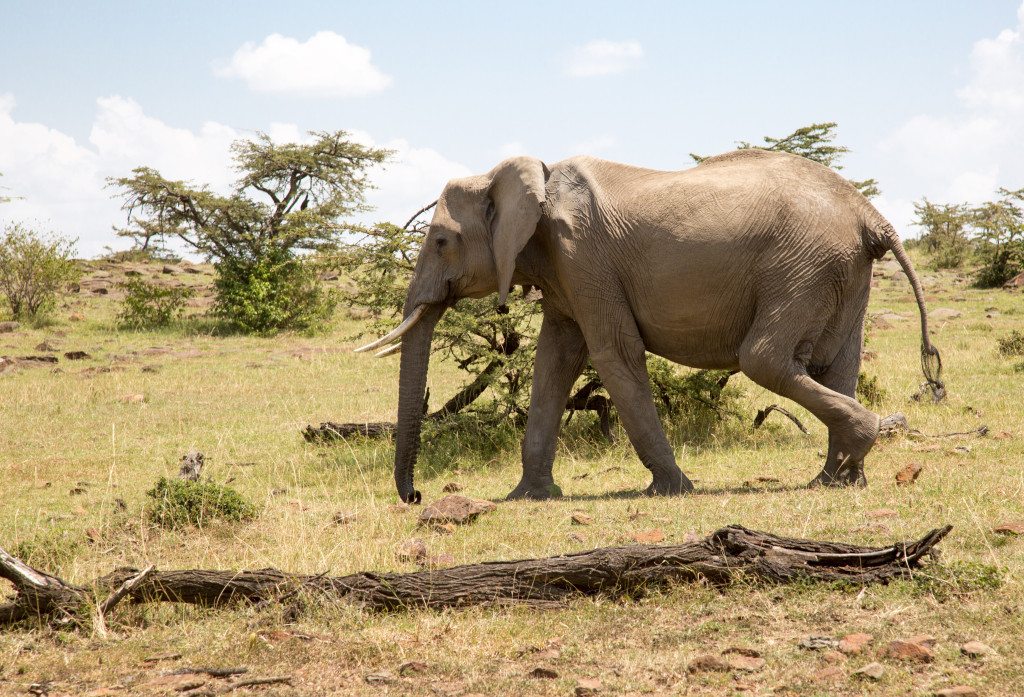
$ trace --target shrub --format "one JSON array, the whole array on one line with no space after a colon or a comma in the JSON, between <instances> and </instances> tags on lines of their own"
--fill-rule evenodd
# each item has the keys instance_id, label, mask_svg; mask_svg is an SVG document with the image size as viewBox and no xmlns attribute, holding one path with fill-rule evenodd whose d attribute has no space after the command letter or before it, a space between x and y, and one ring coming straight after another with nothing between
<instances>
[{"instance_id":1,"label":"shrub","mask_svg":"<svg viewBox=\"0 0 1024 697\"><path fill-rule=\"evenodd\" d=\"M858 376L856 390L856 394L864 405L870 407L875 407L879 406L886 396L885 390L879 385L877 376L870 376L862 371Z\"/></svg>"},{"instance_id":2,"label":"shrub","mask_svg":"<svg viewBox=\"0 0 1024 697\"><path fill-rule=\"evenodd\" d=\"M187 300L194 294L190 287L169 287L138 279L134 279L119 285L126 293L118 318L118 324L124 328L138 330L168 327L182 317Z\"/></svg>"},{"instance_id":3,"label":"shrub","mask_svg":"<svg viewBox=\"0 0 1024 697\"><path fill-rule=\"evenodd\" d=\"M9 312L17 320L37 320L53 309L59 296L80 277L80 272L73 258L74 242L58 236L41 234L19 223L15 223L7 227L0 238L0 293L6 302Z\"/></svg>"},{"instance_id":4,"label":"shrub","mask_svg":"<svg viewBox=\"0 0 1024 697\"><path fill-rule=\"evenodd\" d=\"M318 279L318 266L315 261L292 256L284 252L254 260L244 259L224 259L217 264L215 284L217 295L213 312L235 329L249 333L266 333L286 329L313 330L322 328L332 317L338 301L337 295L333 290L325 289Z\"/></svg>"},{"instance_id":5,"label":"shrub","mask_svg":"<svg viewBox=\"0 0 1024 697\"><path fill-rule=\"evenodd\" d=\"M1001 355L1006 356L1024 356L1024 332L1017 330L1013 330L1010 335L998 339L998 350Z\"/></svg>"},{"instance_id":6,"label":"shrub","mask_svg":"<svg viewBox=\"0 0 1024 697\"><path fill-rule=\"evenodd\" d=\"M234 489L208 481L190 481L182 479L162 477L146 495L156 501L149 512L150 519L155 523L164 527L174 528L192 525L200 527L213 518L237 522L252 519L256 514L256 508Z\"/></svg>"}]
</instances>

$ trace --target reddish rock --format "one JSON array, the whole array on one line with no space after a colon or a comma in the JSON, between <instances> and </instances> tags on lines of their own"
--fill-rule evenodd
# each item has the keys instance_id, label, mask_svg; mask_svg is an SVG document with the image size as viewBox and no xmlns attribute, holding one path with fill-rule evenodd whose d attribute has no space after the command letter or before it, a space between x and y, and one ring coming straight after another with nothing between
<instances>
[{"instance_id":1,"label":"reddish rock","mask_svg":"<svg viewBox=\"0 0 1024 697\"><path fill-rule=\"evenodd\" d=\"M851 676L861 676L869 678L876 681L881 679L884 673L884 668L880 663L874 662L866 665L852 673Z\"/></svg>"},{"instance_id":2,"label":"reddish rock","mask_svg":"<svg viewBox=\"0 0 1024 697\"><path fill-rule=\"evenodd\" d=\"M443 487L442 491L446 493L456 493L462 491L463 487L460 483L452 481L448 483Z\"/></svg>"},{"instance_id":3,"label":"reddish rock","mask_svg":"<svg viewBox=\"0 0 1024 697\"><path fill-rule=\"evenodd\" d=\"M571 516L571 523L575 525L591 525L594 521L593 517L585 513L578 511L574 511Z\"/></svg>"},{"instance_id":4,"label":"reddish rock","mask_svg":"<svg viewBox=\"0 0 1024 697\"><path fill-rule=\"evenodd\" d=\"M528 676L532 678L547 679L555 679L559 677L559 674L554 670L550 668L541 666L537 666L528 673Z\"/></svg>"},{"instance_id":5,"label":"reddish rock","mask_svg":"<svg viewBox=\"0 0 1024 697\"><path fill-rule=\"evenodd\" d=\"M972 658L981 658L996 654L995 650L980 641L969 641L961 646L961 653Z\"/></svg>"},{"instance_id":6,"label":"reddish rock","mask_svg":"<svg viewBox=\"0 0 1024 697\"><path fill-rule=\"evenodd\" d=\"M588 678L584 678L577 681L575 692L575 697L591 697L600 693L603 689L603 683L598 679Z\"/></svg>"},{"instance_id":7,"label":"reddish rock","mask_svg":"<svg viewBox=\"0 0 1024 697\"><path fill-rule=\"evenodd\" d=\"M1012 536L1024 535L1024 522L1016 521L1010 521L998 525L993 528L993 532L1003 535Z\"/></svg>"},{"instance_id":8,"label":"reddish rock","mask_svg":"<svg viewBox=\"0 0 1024 697\"><path fill-rule=\"evenodd\" d=\"M816 671L811 676L811 680L815 682L824 683L828 683L839 682L845 678L845 674L843 670L835 666L829 666Z\"/></svg>"},{"instance_id":9,"label":"reddish rock","mask_svg":"<svg viewBox=\"0 0 1024 697\"><path fill-rule=\"evenodd\" d=\"M906 466L897 473L895 478L898 486L906 486L915 482L918 478L923 470L923 465L912 463Z\"/></svg>"},{"instance_id":10,"label":"reddish rock","mask_svg":"<svg viewBox=\"0 0 1024 697\"><path fill-rule=\"evenodd\" d=\"M419 516L419 524L429 526L443 525L447 523L464 524L474 521L480 514L494 510L496 507L494 503L472 499L456 494L450 494L426 507Z\"/></svg>"},{"instance_id":11,"label":"reddish rock","mask_svg":"<svg viewBox=\"0 0 1024 697\"><path fill-rule=\"evenodd\" d=\"M639 544L656 544L665 540L665 533L659 528L655 528L648 530L634 533L630 536L632 540Z\"/></svg>"},{"instance_id":12,"label":"reddish rock","mask_svg":"<svg viewBox=\"0 0 1024 697\"><path fill-rule=\"evenodd\" d=\"M940 689L934 692L935 697L979 697L979 694L975 688L963 685Z\"/></svg>"},{"instance_id":13,"label":"reddish rock","mask_svg":"<svg viewBox=\"0 0 1024 697\"><path fill-rule=\"evenodd\" d=\"M427 555L427 547L424 541L418 538L413 538L402 543L399 547L396 553L397 558L401 561L419 562L426 559Z\"/></svg>"},{"instance_id":14,"label":"reddish rock","mask_svg":"<svg viewBox=\"0 0 1024 697\"><path fill-rule=\"evenodd\" d=\"M864 633L852 633L842 638L839 643L838 650L844 654L849 655L856 655L861 653L864 649L873 639L872 635Z\"/></svg>"},{"instance_id":15,"label":"reddish rock","mask_svg":"<svg viewBox=\"0 0 1024 697\"><path fill-rule=\"evenodd\" d=\"M880 655L897 660L926 663L934 660L934 655L930 648L924 644L897 640L890 642L882 651Z\"/></svg>"},{"instance_id":16,"label":"reddish rock","mask_svg":"<svg viewBox=\"0 0 1024 697\"><path fill-rule=\"evenodd\" d=\"M704 672L728 672L731 668L729 664L721 658L712 654L702 654L692 659L689 663L687 669L689 673Z\"/></svg>"}]
</instances>

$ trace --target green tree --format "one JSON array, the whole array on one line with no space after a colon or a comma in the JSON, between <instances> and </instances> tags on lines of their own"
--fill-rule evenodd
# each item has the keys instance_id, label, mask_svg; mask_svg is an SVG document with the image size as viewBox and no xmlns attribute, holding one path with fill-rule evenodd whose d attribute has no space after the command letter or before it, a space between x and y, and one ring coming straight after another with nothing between
<instances>
[{"instance_id":1,"label":"green tree","mask_svg":"<svg viewBox=\"0 0 1024 697\"><path fill-rule=\"evenodd\" d=\"M999 188L1000 198L971 209L971 224L983 265L975 279L975 286L983 288L998 287L1024 270L1024 188L1015 190Z\"/></svg>"},{"instance_id":2,"label":"green tree","mask_svg":"<svg viewBox=\"0 0 1024 697\"><path fill-rule=\"evenodd\" d=\"M849 148L834 144L837 134L838 125L834 122L826 122L813 124L799 128L790 134L781 138L764 135L762 145L756 145L746 141L738 141L737 149L746 149L757 148L767 150L786 152L802 156L838 171L844 169L840 162L843 156L850 152ZM880 191L876 180L872 178L860 181L851 180L852 184L865 196L869 198L879 195ZM691 158L698 163L709 157L691 153Z\"/></svg>"},{"instance_id":3,"label":"green tree","mask_svg":"<svg viewBox=\"0 0 1024 697\"><path fill-rule=\"evenodd\" d=\"M310 133L311 142L276 144L265 133L237 141L232 146L233 165L240 175L230 193L223 195L213 192L208 186L167 179L150 167L138 167L129 176L108 180L123 200L130 224L118 234L132 238L141 249L174 240L213 261L217 272L215 313L244 331L265 332L281 329L313 327L329 315L333 300L318 282L308 252L334 249L350 226L344 219L367 209L364 196L369 187L368 170L386 160L390 152L352 142L345 131Z\"/></svg>"},{"instance_id":4,"label":"green tree","mask_svg":"<svg viewBox=\"0 0 1024 697\"><path fill-rule=\"evenodd\" d=\"M940 269L959 268L969 256L971 249L969 233L973 213L966 204L934 204L925 198L914 204L916 219L915 224L925 230L919 242L932 258L933 265Z\"/></svg>"},{"instance_id":5,"label":"green tree","mask_svg":"<svg viewBox=\"0 0 1024 697\"><path fill-rule=\"evenodd\" d=\"M74 260L75 242L55 235L41 234L19 223L6 226L0 238L0 296L4 300L9 312L17 320L37 320L53 309L59 296L80 277L80 272Z\"/></svg>"}]
</instances>

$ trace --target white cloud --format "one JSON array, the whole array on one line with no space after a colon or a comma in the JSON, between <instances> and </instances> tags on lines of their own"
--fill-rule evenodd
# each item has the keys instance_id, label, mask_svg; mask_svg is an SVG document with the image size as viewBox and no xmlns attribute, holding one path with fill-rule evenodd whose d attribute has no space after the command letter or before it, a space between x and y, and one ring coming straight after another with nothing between
<instances>
[{"instance_id":1,"label":"white cloud","mask_svg":"<svg viewBox=\"0 0 1024 697\"><path fill-rule=\"evenodd\" d=\"M975 42L969 57L970 66L969 79L956 93L960 108L953 113L917 115L898 127L878 144L880 167L874 174L878 177L885 195L876 202L879 208L902 232L916 234L910 226L913 217L912 202L925 196L936 202L979 202L992 198L999 186L1018 188L1024 185L1024 6L1018 9L1016 26L999 32L995 38L985 38Z\"/></svg>"},{"instance_id":2,"label":"white cloud","mask_svg":"<svg viewBox=\"0 0 1024 697\"><path fill-rule=\"evenodd\" d=\"M106 177L127 175L134 166L152 166L169 178L190 180L211 185L216 191L227 192L235 178L230 159L230 143L248 134L217 122L206 122L196 131L174 127L146 113L136 101L118 96L99 98L88 142L80 144L68 135L41 124L17 121L13 96L0 94L0 171L5 194L21 197L0 207L0 225L10 221L27 221L78 239L78 252L86 257L101 253L106 246L120 248L128 243L113 236L112 227L125 225L125 214L106 186ZM368 202L378 209L364 216L365 221L390 220L401 224L417 209L435 199L448 179L470 174L466 167L429 148L415 146L400 138L376 144L368 133L352 133L356 141L395 150L392 164L371 171L371 181L378 187L368 193ZM305 141L310 137L295 124L271 123L266 130L275 142Z\"/></svg>"},{"instance_id":3,"label":"white cloud","mask_svg":"<svg viewBox=\"0 0 1024 697\"><path fill-rule=\"evenodd\" d=\"M275 33L268 36L259 44L247 42L235 51L229 63L215 68L215 74L222 77L243 79L251 90L259 92L311 97L352 97L378 92L388 87L392 80L372 63L370 51L366 48L350 43L342 36L331 31L320 31L304 42Z\"/></svg>"},{"instance_id":4,"label":"white cloud","mask_svg":"<svg viewBox=\"0 0 1024 697\"><path fill-rule=\"evenodd\" d=\"M588 77L621 74L638 65L643 57L643 48L638 41L627 41L615 42L601 39L591 41L583 45L571 48L565 68L565 73L572 77Z\"/></svg>"}]
</instances>

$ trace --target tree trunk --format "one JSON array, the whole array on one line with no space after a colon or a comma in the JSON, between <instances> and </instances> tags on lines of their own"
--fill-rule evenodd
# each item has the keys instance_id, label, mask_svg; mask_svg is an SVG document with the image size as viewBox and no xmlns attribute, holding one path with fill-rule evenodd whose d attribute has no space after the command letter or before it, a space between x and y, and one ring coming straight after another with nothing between
<instances>
[{"instance_id":1,"label":"tree trunk","mask_svg":"<svg viewBox=\"0 0 1024 697\"><path fill-rule=\"evenodd\" d=\"M733 525L721 529L702 540L678 545L634 545L604 548L548 558L489 562L408 573L359 573L338 577L289 574L272 568L253 571L182 570L150 572L144 576L134 569L119 569L93 582L90 588L72 586L51 575L37 571L0 550L0 575L14 583L17 594L11 603L0 606L0 626L35 617L82 616L98 596L128 587L125 596L137 602L177 602L214 607L240 601L279 602L303 590L315 591L322 597L356 603L373 610L401 610L409 608L441 608L512 603L545 606L579 597L597 595L634 597L672 582L706 581L718 585L746 579L775 584L798 581L843 582L860 585L909 576L929 551L951 530L951 526L934 529L918 541L877 548L781 537Z\"/></svg>"}]
</instances>

